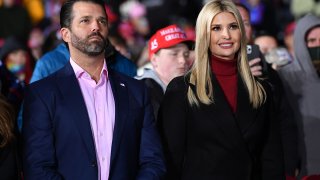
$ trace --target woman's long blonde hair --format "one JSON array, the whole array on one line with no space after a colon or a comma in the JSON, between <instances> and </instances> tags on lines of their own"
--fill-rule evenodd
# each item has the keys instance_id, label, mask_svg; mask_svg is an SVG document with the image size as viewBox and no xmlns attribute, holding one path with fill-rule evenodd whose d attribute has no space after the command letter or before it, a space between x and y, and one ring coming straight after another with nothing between
<instances>
[{"instance_id":1,"label":"woman's long blonde hair","mask_svg":"<svg viewBox=\"0 0 320 180\"><path fill-rule=\"evenodd\" d=\"M250 71L250 68L248 62L246 48L246 40L244 26L242 21L241 16L233 2L230 0L212 0L205 5L200 12L197 19L196 26L195 60L194 64L190 71L190 83L196 86L196 95L189 86L188 93L188 100L191 105L199 105L199 101L204 104L210 104L214 102L213 95L213 86L211 78L211 72L210 63L209 50L211 35L211 24L214 17L218 14L222 12L228 12L233 14L238 24L240 29L241 37L240 48L237 54L238 71L248 91L250 101L255 109L256 108L263 104L266 98L266 94L265 91L260 83L256 81Z\"/></svg>"},{"instance_id":2,"label":"woman's long blonde hair","mask_svg":"<svg viewBox=\"0 0 320 180\"><path fill-rule=\"evenodd\" d=\"M0 149L8 144L9 144L14 137L14 132L13 134L14 127L15 115L15 111L14 111L12 106L6 101L5 97L0 94L0 137L1 135L0 142Z\"/></svg>"}]
</instances>

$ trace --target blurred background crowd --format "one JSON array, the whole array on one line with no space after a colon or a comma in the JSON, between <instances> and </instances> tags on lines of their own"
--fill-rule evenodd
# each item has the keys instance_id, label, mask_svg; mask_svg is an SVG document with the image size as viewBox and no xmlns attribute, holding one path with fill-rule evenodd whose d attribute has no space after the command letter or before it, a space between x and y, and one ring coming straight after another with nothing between
<instances>
[{"instance_id":1,"label":"blurred background crowd","mask_svg":"<svg viewBox=\"0 0 320 180\"><path fill-rule=\"evenodd\" d=\"M1 81L1 91L6 96L18 107L22 99L21 89L30 82L31 76L36 63L44 54L53 49L62 42L59 31L59 14L61 5L65 0L0 0L0 20L1 24L0 33L0 53ZM195 39L195 34L194 29L197 16L201 8L207 0L109 0L105 0L107 5L106 9L108 14L110 31L109 32L109 40L120 53L134 62L138 68L144 66L148 61L147 43L151 35L159 29L172 24L177 24L184 30L190 39ZM247 7L250 11L251 19L251 24L253 27L253 38L261 36L269 36L274 42L265 44L286 47L291 54L293 50L292 34L295 27L295 21L304 15L311 12L320 15L320 2L313 0L233 0L237 3L241 3ZM262 48L266 48L263 44L259 44Z\"/></svg>"},{"instance_id":2,"label":"blurred background crowd","mask_svg":"<svg viewBox=\"0 0 320 180\"><path fill-rule=\"evenodd\" d=\"M56 48L62 41L59 30L60 29L59 16L61 5L65 0L0 0L0 20L1 24L0 33L0 87L2 94L6 96L11 103L15 105L15 109L19 110L23 97L23 90L25 85L29 84L37 61L46 53ZM105 0L109 23L109 40L116 50L129 59L137 66L139 76L141 68L149 64L147 43L150 38L157 30L162 28L171 24L176 24L184 30L188 38L194 40L195 38L195 24L198 13L207 0L114 0ZM253 28L251 43L259 44L263 54L274 47L285 47L293 55L293 34L296 20L310 12L320 16L320 1L312 0L234 0L234 2L243 4L250 12L250 23Z\"/></svg>"},{"instance_id":3,"label":"blurred background crowd","mask_svg":"<svg viewBox=\"0 0 320 180\"><path fill-rule=\"evenodd\" d=\"M13 105L17 116L22 104L24 87L30 83L36 64L44 55L58 47L62 42L60 35L59 15L61 6L65 0L0 0L0 86L1 94ZM109 40L116 50L134 63L138 70L146 66L149 62L148 47L148 41L153 34L158 30L172 24L176 24L183 29L190 40L195 40L195 22L200 10L207 0L105 0L109 26ZM293 41L296 22L307 14L311 13L319 17L320 15L320 0L234 0L235 3L240 3L246 7L250 13L250 22L244 22L244 24L249 23L252 27L253 32L249 44L258 44L262 53L265 55L267 63L272 64L272 68L276 70L281 66L284 66L294 59L294 44L299 43ZM284 59L274 58L274 56L284 52L288 52L281 55L286 57Z\"/></svg>"}]
</instances>

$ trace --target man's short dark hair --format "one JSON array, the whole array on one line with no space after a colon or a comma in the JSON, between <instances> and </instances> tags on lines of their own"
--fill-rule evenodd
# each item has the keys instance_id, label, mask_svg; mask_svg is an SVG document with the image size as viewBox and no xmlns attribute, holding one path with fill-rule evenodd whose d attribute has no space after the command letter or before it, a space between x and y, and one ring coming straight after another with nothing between
<instances>
[{"instance_id":1,"label":"man's short dark hair","mask_svg":"<svg viewBox=\"0 0 320 180\"><path fill-rule=\"evenodd\" d=\"M66 28L70 28L71 22L73 17L72 15L72 11L73 5L77 2L88 2L93 3L99 5L103 8L104 12L106 12L105 5L104 1L100 0L66 0L66 2L62 5L60 13L60 24L61 28L66 27Z\"/></svg>"}]
</instances>

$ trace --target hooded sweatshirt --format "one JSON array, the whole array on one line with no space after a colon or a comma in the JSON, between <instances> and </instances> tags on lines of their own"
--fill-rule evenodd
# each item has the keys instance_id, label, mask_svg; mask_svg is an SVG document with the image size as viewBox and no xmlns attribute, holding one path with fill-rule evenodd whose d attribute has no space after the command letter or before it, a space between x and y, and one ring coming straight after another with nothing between
<instances>
[{"instance_id":1,"label":"hooded sweatshirt","mask_svg":"<svg viewBox=\"0 0 320 180\"><path fill-rule=\"evenodd\" d=\"M320 79L313 64L312 63L305 40L306 33L312 28L320 24L320 18L309 14L300 19L297 23L294 35L294 44L295 58L293 62L285 66L279 70L279 74L283 81L288 98L294 110L299 130L299 145L301 160L301 176L317 174L320 174L320 145L319 141L320 133L320 111L319 107L320 103Z\"/></svg>"},{"instance_id":2,"label":"hooded sweatshirt","mask_svg":"<svg viewBox=\"0 0 320 180\"><path fill-rule=\"evenodd\" d=\"M136 79L144 81L145 85L146 85L150 93L151 101L154 111L154 115L157 120L158 110L163 97L165 91L167 86L164 84L154 70L152 69L145 68L142 75L140 76L135 77Z\"/></svg>"}]
</instances>

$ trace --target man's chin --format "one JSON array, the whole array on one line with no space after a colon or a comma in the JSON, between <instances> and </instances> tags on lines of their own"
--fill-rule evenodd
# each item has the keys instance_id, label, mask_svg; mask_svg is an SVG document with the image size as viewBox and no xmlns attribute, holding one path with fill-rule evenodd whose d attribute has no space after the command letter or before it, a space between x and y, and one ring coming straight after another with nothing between
<instances>
[{"instance_id":1,"label":"man's chin","mask_svg":"<svg viewBox=\"0 0 320 180\"><path fill-rule=\"evenodd\" d=\"M93 57L99 56L105 52L103 51L90 51L86 53L88 56Z\"/></svg>"},{"instance_id":2,"label":"man's chin","mask_svg":"<svg viewBox=\"0 0 320 180\"><path fill-rule=\"evenodd\" d=\"M86 48L87 50L88 55L95 56L97 56L103 53L105 48L105 46L103 46L103 45L99 43L100 44L92 44L86 47L88 48Z\"/></svg>"}]
</instances>

